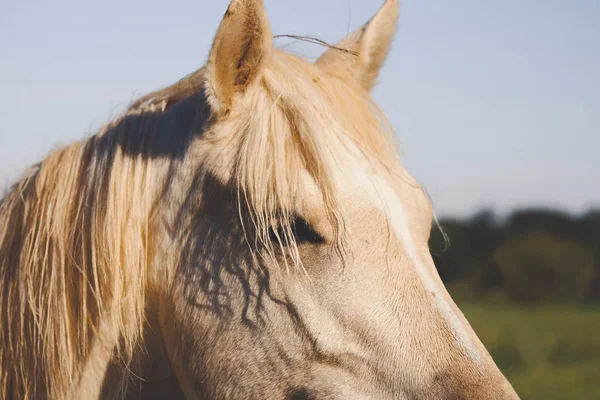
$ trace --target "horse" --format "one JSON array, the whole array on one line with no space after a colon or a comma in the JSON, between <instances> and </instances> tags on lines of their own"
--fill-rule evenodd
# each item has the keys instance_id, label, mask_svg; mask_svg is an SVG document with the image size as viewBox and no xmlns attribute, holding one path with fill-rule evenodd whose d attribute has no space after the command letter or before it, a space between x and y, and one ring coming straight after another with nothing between
<instances>
[{"instance_id":1,"label":"horse","mask_svg":"<svg viewBox=\"0 0 600 400\"><path fill-rule=\"evenodd\" d=\"M327 49L315 63L275 48L263 0L232 0L219 26L205 66L171 86L140 98L122 115L90 137L51 152L42 162L28 169L0 203L0 398L5 399L157 398L248 399L514 399L518 397L447 292L436 270L427 244L434 220L431 202L420 185L403 167L390 124L370 95L391 46L400 14L398 0L388 0L368 23Z\"/></svg>"}]
</instances>

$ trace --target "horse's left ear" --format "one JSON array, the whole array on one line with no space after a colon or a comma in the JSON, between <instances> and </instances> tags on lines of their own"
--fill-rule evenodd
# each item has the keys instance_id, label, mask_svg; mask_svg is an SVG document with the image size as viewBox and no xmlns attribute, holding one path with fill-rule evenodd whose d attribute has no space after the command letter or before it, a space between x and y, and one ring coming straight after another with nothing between
<instances>
[{"instance_id":1,"label":"horse's left ear","mask_svg":"<svg viewBox=\"0 0 600 400\"><path fill-rule=\"evenodd\" d=\"M232 0L224 16L214 40L207 65L210 87L221 109L229 109L236 94L243 93L259 74L266 58L270 55L272 48L272 36L264 5L262 0Z\"/></svg>"},{"instance_id":2,"label":"horse's left ear","mask_svg":"<svg viewBox=\"0 0 600 400\"><path fill-rule=\"evenodd\" d=\"M347 79L352 79L368 91L372 89L376 82L380 70L387 56L395 33L400 11L399 11L399 0L386 0L386 2L374 17L365 25L345 38L335 46L339 49L329 48L315 63L324 70Z\"/></svg>"}]
</instances>

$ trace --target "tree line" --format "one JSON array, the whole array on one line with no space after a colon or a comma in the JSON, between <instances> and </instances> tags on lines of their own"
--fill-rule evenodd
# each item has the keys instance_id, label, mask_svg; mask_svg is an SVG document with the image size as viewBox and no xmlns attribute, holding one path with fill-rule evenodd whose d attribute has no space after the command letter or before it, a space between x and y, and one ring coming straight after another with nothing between
<instances>
[{"instance_id":1,"label":"tree line","mask_svg":"<svg viewBox=\"0 0 600 400\"><path fill-rule=\"evenodd\" d=\"M445 240L440 230L434 227L430 242L431 251L440 275L455 298L466 300L492 299L524 303L559 302L591 302L600 300L600 208L581 215L574 215L561 211L545 209L522 209L502 218L487 209L467 219L444 219L439 222L449 239Z\"/></svg>"}]
</instances>

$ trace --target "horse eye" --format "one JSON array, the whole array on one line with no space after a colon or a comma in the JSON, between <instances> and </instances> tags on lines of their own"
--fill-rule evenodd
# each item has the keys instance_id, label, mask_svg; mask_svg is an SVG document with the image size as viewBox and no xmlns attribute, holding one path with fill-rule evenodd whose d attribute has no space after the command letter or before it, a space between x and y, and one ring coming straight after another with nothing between
<instances>
[{"instance_id":1,"label":"horse eye","mask_svg":"<svg viewBox=\"0 0 600 400\"><path fill-rule=\"evenodd\" d=\"M324 242L324 238L318 233L315 230L304 218L297 217L294 221L292 225L292 230L294 234L298 244L306 243L317 244L321 244Z\"/></svg>"},{"instance_id":2,"label":"horse eye","mask_svg":"<svg viewBox=\"0 0 600 400\"><path fill-rule=\"evenodd\" d=\"M297 244L321 244L325 241L323 237L318 233L315 230L306 220L300 217L295 217L291 225L291 229L295 240ZM285 236L280 229L275 228L270 232L271 240L277 243L282 238Z\"/></svg>"}]
</instances>

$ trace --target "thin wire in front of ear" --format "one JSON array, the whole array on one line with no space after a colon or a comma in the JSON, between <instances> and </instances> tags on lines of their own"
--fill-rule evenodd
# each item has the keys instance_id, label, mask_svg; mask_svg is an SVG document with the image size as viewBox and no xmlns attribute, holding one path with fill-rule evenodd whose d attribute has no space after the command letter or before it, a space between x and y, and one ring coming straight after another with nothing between
<instances>
[{"instance_id":1,"label":"thin wire in front of ear","mask_svg":"<svg viewBox=\"0 0 600 400\"><path fill-rule=\"evenodd\" d=\"M289 38L313 44L321 45L321 46L336 50L350 54L357 57L358 57L360 53L346 49L345 49L332 45L321 39L314 37L310 36L288 35L277 35L273 37L274 39L281 38Z\"/></svg>"}]
</instances>

